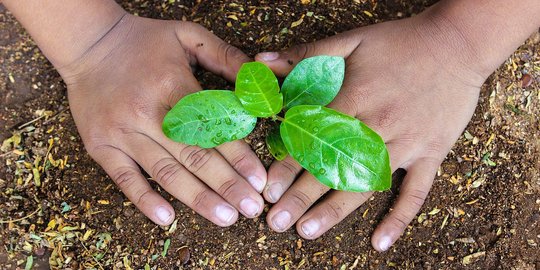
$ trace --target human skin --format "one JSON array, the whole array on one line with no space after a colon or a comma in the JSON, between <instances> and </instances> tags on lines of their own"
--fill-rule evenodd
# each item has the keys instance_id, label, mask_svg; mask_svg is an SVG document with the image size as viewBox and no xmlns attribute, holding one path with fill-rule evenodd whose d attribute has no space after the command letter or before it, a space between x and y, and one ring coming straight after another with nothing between
<instances>
[{"instance_id":1,"label":"human skin","mask_svg":"<svg viewBox=\"0 0 540 270\"><path fill-rule=\"evenodd\" d=\"M221 40L199 25L187 22L156 20L138 17L128 14L112 0L60 0L52 1L30 0L3 0L3 4L10 10L31 35L45 55L57 69L67 85L70 109L87 151L104 169L127 197L150 219L161 226L171 224L175 216L173 207L152 188L139 169L139 165L166 191L209 220L220 226L232 225L238 219L238 212L249 218L257 217L263 210L264 200L260 194L266 182L266 171L256 156L245 142L237 141L224 144L214 149L203 149L174 142L165 137L161 129L161 123L165 113L185 95L202 89L192 73L192 67L198 65L229 80L233 81L241 64L250 60L245 54Z\"/></svg>"},{"instance_id":2,"label":"human skin","mask_svg":"<svg viewBox=\"0 0 540 270\"><path fill-rule=\"evenodd\" d=\"M478 0L449 0L442 1L415 17L360 28L309 44L300 45L281 52L267 52L258 54L255 59L267 64L280 76L284 76L303 58L318 55L333 55L346 57L346 73L343 86L337 97L329 106L358 118L379 133L385 141L389 151L391 166L394 171L399 168L407 169L407 173L399 190L399 195L392 209L374 231L371 241L374 248L379 251L389 250L421 208L432 185L437 169L469 121L475 109L481 85L493 71L532 33L540 27L540 0L516 1ZM267 216L268 225L276 231L283 232L296 223L296 229L301 236L307 239L317 238L339 222L371 197L373 193L356 193L333 191L321 184L309 172L304 172L298 163L289 157L280 162L274 162L269 169L267 186L263 193L266 199L274 204ZM323 195L327 196L320 202L315 204Z\"/></svg>"}]
</instances>

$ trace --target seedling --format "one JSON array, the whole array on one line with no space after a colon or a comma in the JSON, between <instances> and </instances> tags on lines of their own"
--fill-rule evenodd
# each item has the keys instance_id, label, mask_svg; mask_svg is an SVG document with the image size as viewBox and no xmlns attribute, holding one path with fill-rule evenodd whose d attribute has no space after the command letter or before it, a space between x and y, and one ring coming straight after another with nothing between
<instances>
[{"instance_id":1,"label":"seedling","mask_svg":"<svg viewBox=\"0 0 540 270\"><path fill-rule=\"evenodd\" d=\"M381 137L358 119L326 107L335 97L341 88L345 72L345 63L343 57L317 56L302 60L284 80L281 91L276 77L267 66L259 62L245 63L238 73L234 92L226 90L206 90L185 96L164 116L163 131L172 140L186 144L208 148L246 137L254 128L258 117L270 118L281 124L272 130L266 140L270 152L276 159L281 160L290 155L322 183L333 189L357 192L388 190L391 184L391 174L388 151ZM284 117L279 115L285 109Z\"/></svg>"}]
</instances>

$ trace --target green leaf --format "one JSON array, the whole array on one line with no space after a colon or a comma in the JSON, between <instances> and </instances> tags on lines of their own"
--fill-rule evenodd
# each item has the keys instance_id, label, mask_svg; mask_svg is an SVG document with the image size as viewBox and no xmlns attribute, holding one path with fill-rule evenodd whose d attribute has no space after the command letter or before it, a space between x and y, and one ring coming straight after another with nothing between
<instances>
[{"instance_id":1,"label":"green leaf","mask_svg":"<svg viewBox=\"0 0 540 270\"><path fill-rule=\"evenodd\" d=\"M31 254L29 257L28 255L25 266L25 270L29 270L33 268L34 263L33 262L33 257Z\"/></svg>"},{"instance_id":2,"label":"green leaf","mask_svg":"<svg viewBox=\"0 0 540 270\"><path fill-rule=\"evenodd\" d=\"M274 128L268 135L266 138L266 143L269 151L276 160L283 160L288 154L287 150L283 142L281 137L279 128Z\"/></svg>"},{"instance_id":3,"label":"green leaf","mask_svg":"<svg viewBox=\"0 0 540 270\"><path fill-rule=\"evenodd\" d=\"M345 70L345 63L344 58L332 56L317 56L304 59L298 63L294 69L289 73L282 85L282 91L285 103L284 107L288 109L298 105L320 105L324 106L328 104L335 98L341 87L344 78Z\"/></svg>"},{"instance_id":4,"label":"green leaf","mask_svg":"<svg viewBox=\"0 0 540 270\"><path fill-rule=\"evenodd\" d=\"M254 129L257 119L246 111L232 91L224 90L207 90L188 95L183 98L168 112L163 121L162 129L165 135L174 141L192 145L197 145L203 148L211 148L226 142L237 140L245 137Z\"/></svg>"},{"instance_id":5,"label":"green leaf","mask_svg":"<svg viewBox=\"0 0 540 270\"><path fill-rule=\"evenodd\" d=\"M250 62L242 65L237 75L236 81L235 92L236 95L240 100L245 109L253 115L259 117L269 117L278 113L281 111L283 104L283 96L279 91L279 85L276 77L272 71L265 64L258 62Z\"/></svg>"},{"instance_id":6,"label":"green leaf","mask_svg":"<svg viewBox=\"0 0 540 270\"><path fill-rule=\"evenodd\" d=\"M161 256L164 257L166 256L170 246L171 242L171 240L170 239L166 239L166 241L164 243L163 252L162 250Z\"/></svg>"},{"instance_id":7,"label":"green leaf","mask_svg":"<svg viewBox=\"0 0 540 270\"><path fill-rule=\"evenodd\" d=\"M289 153L307 170L311 173L322 183L333 189L348 191L360 192L389 189L391 185L391 172L388 153L384 142L379 135L357 119L325 107L313 105L302 105L291 108L286 114L280 128L283 141Z\"/></svg>"}]
</instances>

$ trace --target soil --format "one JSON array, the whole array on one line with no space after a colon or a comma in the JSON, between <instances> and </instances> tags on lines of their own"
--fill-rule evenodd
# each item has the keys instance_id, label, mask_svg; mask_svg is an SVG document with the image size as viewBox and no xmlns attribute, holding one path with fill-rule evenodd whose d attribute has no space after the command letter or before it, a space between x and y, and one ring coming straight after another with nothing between
<instances>
[{"instance_id":1,"label":"soil","mask_svg":"<svg viewBox=\"0 0 540 270\"><path fill-rule=\"evenodd\" d=\"M166 194L176 209L178 220L176 226L164 228L154 225L133 206L85 151L69 111L65 84L23 29L0 4L0 142L5 142L0 153L0 230L0 269L23 269L31 256L36 269L77 269L81 268L120 269L142 268L147 264L154 269L340 269L540 269L540 90L540 32L532 36L485 82L476 112L465 132L442 164L427 202L400 240L386 253L377 253L370 246L370 234L391 206L400 190L380 193L319 239L312 241L302 240L293 229L281 234L270 230L264 220L265 214L254 220L241 219L229 228L218 228ZM317 1L138 1L120 1L128 11L145 17L195 21L210 29L217 35L251 55L263 50L279 50L295 44L317 40L352 28L415 15L437 1L367 0L321 2ZM266 130L263 122L248 140L267 164L270 160L262 143ZM225 81L203 71L197 71L197 76L206 88L231 87ZM397 171L394 186L398 186L402 171Z\"/></svg>"}]
</instances>

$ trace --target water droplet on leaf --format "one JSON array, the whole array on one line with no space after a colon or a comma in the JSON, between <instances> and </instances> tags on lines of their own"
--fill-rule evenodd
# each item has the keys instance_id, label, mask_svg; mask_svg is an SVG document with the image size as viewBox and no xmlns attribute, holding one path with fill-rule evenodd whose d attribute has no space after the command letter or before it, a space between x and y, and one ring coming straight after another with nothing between
<instances>
[{"instance_id":1,"label":"water droplet on leaf","mask_svg":"<svg viewBox=\"0 0 540 270\"><path fill-rule=\"evenodd\" d=\"M323 168L320 168L319 170L319 174L325 174L326 172L327 171Z\"/></svg>"}]
</instances>

